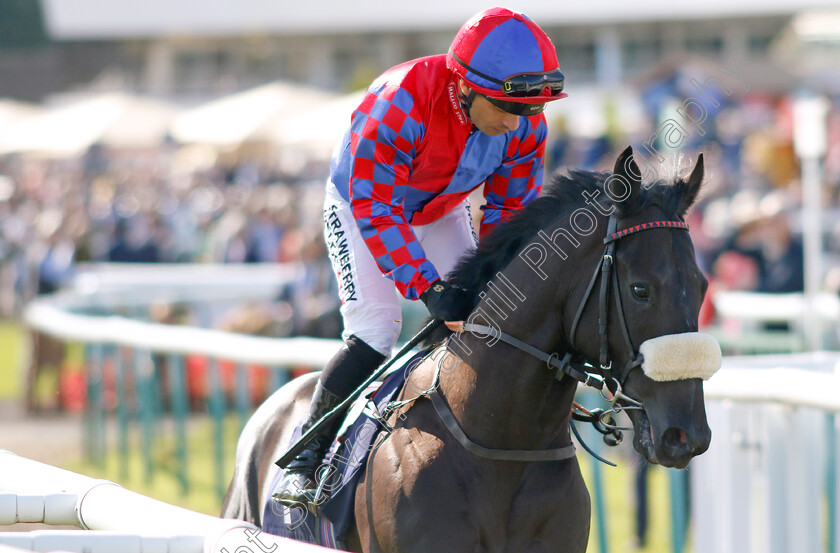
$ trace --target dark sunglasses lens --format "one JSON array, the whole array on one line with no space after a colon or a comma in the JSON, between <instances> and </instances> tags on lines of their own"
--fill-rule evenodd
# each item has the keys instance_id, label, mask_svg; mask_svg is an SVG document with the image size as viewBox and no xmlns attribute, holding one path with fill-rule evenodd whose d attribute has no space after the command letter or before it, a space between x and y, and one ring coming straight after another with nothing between
<instances>
[{"instance_id":1,"label":"dark sunglasses lens","mask_svg":"<svg viewBox=\"0 0 840 553\"><path fill-rule=\"evenodd\" d=\"M510 102L493 98L488 96L484 96L491 104L508 113L519 116L529 116L541 113L545 109L545 104L527 104L515 102Z\"/></svg>"},{"instance_id":2,"label":"dark sunglasses lens","mask_svg":"<svg viewBox=\"0 0 840 553\"><path fill-rule=\"evenodd\" d=\"M547 74L522 74L513 76L505 80L503 85L503 89L506 95L514 97L532 97L542 95L545 88L548 88L551 96L555 96L561 93L564 87L564 76L558 71Z\"/></svg>"}]
</instances>

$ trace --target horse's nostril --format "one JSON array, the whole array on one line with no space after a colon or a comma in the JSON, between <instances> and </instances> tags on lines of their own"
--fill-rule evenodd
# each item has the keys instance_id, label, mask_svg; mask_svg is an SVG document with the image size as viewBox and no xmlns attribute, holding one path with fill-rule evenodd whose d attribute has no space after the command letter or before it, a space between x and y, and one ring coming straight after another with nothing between
<instances>
[{"instance_id":1,"label":"horse's nostril","mask_svg":"<svg viewBox=\"0 0 840 553\"><path fill-rule=\"evenodd\" d=\"M672 428L667 429L663 435L663 444L670 453L675 454L688 450L689 448L687 433L681 428L672 427Z\"/></svg>"}]
</instances>

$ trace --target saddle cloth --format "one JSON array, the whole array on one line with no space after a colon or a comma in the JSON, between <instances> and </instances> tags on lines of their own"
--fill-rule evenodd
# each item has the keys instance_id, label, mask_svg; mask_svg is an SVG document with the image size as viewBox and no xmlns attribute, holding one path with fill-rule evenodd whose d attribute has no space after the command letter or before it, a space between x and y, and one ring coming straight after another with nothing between
<instances>
[{"instance_id":1,"label":"saddle cloth","mask_svg":"<svg viewBox=\"0 0 840 553\"><path fill-rule=\"evenodd\" d=\"M354 521L354 495L357 484L364 472L369 453L378 433L385 428L380 416L385 405L396 398L403 387L412 369L427 355L429 350L425 350L416 354L399 369L391 373L382 384L359 400L349 412L340 432L330 448L318 472L319 496L321 516L316 517L304 508L288 508L273 502L270 494L263 510L263 531L273 534L336 549L342 548L347 533ZM278 471L271 485L273 494L282 481L284 471ZM295 430L289 445L294 444L301 435L301 422Z\"/></svg>"}]
</instances>

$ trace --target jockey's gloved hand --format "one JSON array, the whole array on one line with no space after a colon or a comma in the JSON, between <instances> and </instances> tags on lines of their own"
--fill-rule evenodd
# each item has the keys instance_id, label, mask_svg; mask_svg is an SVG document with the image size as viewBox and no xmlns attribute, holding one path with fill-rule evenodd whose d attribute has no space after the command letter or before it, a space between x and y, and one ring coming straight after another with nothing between
<instances>
[{"instance_id":1,"label":"jockey's gloved hand","mask_svg":"<svg viewBox=\"0 0 840 553\"><path fill-rule=\"evenodd\" d=\"M445 321L464 321L473 309L473 297L467 290L457 285L450 284L443 280L438 280L429 287L420 297L433 317Z\"/></svg>"}]
</instances>

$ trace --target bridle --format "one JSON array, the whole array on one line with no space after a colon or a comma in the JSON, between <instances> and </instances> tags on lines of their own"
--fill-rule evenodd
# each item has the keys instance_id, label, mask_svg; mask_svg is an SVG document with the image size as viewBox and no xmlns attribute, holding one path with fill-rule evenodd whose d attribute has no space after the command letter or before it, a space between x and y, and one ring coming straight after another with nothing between
<instances>
[{"instance_id":1,"label":"bridle","mask_svg":"<svg viewBox=\"0 0 840 553\"><path fill-rule=\"evenodd\" d=\"M547 353L494 327L472 323L464 324L464 331L491 336L545 362L549 368L557 369L557 380L567 375L590 387L602 390L605 379L612 378L617 386L616 392L620 392L622 382L612 376L612 361L609 344L609 314L610 288L612 288L618 315L618 319L626 347L629 361L622 372L626 375L629 370L642 364L643 357L634 346L629 331L622 303L618 276L613 271L617 244L622 238L646 230L665 228L688 231L688 224L680 220L662 220L643 223L621 230L617 230L618 216L614 211L609 217L606 236L603 240L605 246L601 261L596 267L574 317L569 338L569 345L575 351L575 337L585 308L593 294L596 282L600 279L600 287L598 295L598 307L599 311L598 330L600 343L598 367L576 358L570 351L561 358L557 353Z\"/></svg>"},{"instance_id":2,"label":"bridle","mask_svg":"<svg viewBox=\"0 0 840 553\"><path fill-rule=\"evenodd\" d=\"M569 340L570 346L575 349L575 338L582 315L593 292L596 281L601 277L601 283L598 297L599 313L598 331L600 340L599 359L599 369L603 375L611 374L612 366L608 335L610 288L612 284L619 322L629 359L622 372L625 376L632 368L641 366L643 358L633 344L624 313L618 276L612 271L617 243L622 238L641 231L662 228L669 228L681 230L689 230L686 222L672 220L647 222L616 232L618 218L614 211L609 217L607 235L604 239L605 248L601 263L595 270L590 280L584 296L576 312L572 325Z\"/></svg>"},{"instance_id":3,"label":"bridle","mask_svg":"<svg viewBox=\"0 0 840 553\"><path fill-rule=\"evenodd\" d=\"M644 409L642 403L623 393L622 386L630 370L643 364L643 357L634 346L629 331L621 299L621 289L618 276L613 270L617 244L623 238L645 230L662 229L688 230L688 224L681 220L663 220L646 222L621 230L617 230L618 216L615 210L609 217L606 237L602 240L605 246L601 260L595 269L573 319L569 340L570 349L575 350L575 337L586 306L593 294L600 276L600 286L598 296L598 309L599 357L597 366L575 357L573 353L567 352L562 357L557 353L547 353L494 327L468 322L463 326L465 331L481 335L486 335L502 341L546 363L549 368L556 371L556 380L562 380L567 375L587 386L597 389L610 405L610 409L598 410L594 419L577 418L602 425L604 434L619 430L612 419L613 414L629 409ZM609 312L611 287L616 305L619 324L628 354L628 361L622 372L623 378L617 378L612 369L612 359L609 344Z\"/></svg>"}]
</instances>

